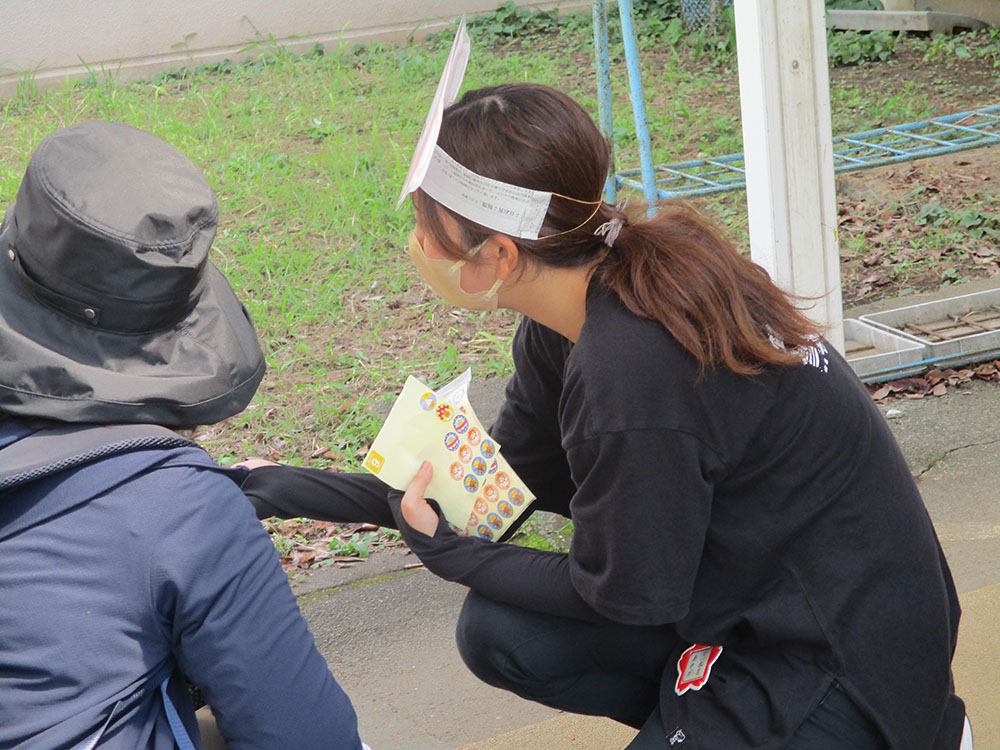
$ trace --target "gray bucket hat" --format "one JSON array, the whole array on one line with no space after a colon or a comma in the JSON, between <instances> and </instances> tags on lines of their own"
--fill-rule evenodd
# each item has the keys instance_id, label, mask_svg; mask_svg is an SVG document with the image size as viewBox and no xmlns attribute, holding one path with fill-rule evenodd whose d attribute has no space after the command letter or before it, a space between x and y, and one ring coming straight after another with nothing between
<instances>
[{"instance_id":1,"label":"gray bucket hat","mask_svg":"<svg viewBox=\"0 0 1000 750\"><path fill-rule=\"evenodd\" d=\"M127 125L91 121L59 130L44 138L33 154L17 194L0 227L0 413L73 422L102 423L150 423L177 426L214 423L240 412L253 397L266 368L252 323L224 277L207 259L216 232L218 211L214 193L198 168L175 148L155 136Z\"/></svg>"}]
</instances>

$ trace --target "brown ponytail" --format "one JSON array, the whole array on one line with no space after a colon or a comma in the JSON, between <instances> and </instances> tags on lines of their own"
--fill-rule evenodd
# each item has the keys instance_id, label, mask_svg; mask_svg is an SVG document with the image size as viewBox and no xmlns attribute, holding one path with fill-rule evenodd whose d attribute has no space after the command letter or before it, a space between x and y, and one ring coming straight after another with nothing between
<instances>
[{"instance_id":1,"label":"brown ponytail","mask_svg":"<svg viewBox=\"0 0 1000 750\"><path fill-rule=\"evenodd\" d=\"M630 220L620 209L604 203L592 216L594 201L600 198L609 166L608 146L588 114L570 98L549 87L532 84L510 84L469 91L445 112L438 144L451 156L475 173L512 184L569 196L582 203L553 196L539 240L516 239L523 254L541 264L556 267L594 266L598 281L616 293L635 315L660 322L703 367L723 368L750 376L769 366L786 366L802 363L796 348L811 345L820 332L771 281L767 273L744 256L709 222L684 205L665 204L651 220ZM421 221L445 252L457 259L494 232L449 211L418 189L412 196ZM611 249L594 231L614 217L625 221ZM459 226L461 236L456 244L444 226L441 211L447 211Z\"/></svg>"},{"instance_id":2,"label":"brown ponytail","mask_svg":"<svg viewBox=\"0 0 1000 750\"><path fill-rule=\"evenodd\" d=\"M753 375L768 365L800 364L802 357L793 350L811 345L821 332L818 326L806 318L760 267L741 255L716 227L683 203L662 205L653 219L624 225L615 244L616 258L597 266L598 280L617 295L636 316L659 321L702 366L723 367L739 374ZM785 345L785 349L778 348L770 337Z\"/></svg>"}]
</instances>

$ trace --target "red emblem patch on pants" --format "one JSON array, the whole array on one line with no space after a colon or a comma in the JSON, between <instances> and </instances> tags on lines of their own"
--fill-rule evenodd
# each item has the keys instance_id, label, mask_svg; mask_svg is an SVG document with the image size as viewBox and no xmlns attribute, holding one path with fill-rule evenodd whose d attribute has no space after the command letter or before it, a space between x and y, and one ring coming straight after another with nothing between
<instances>
[{"instance_id":1,"label":"red emblem patch on pants","mask_svg":"<svg viewBox=\"0 0 1000 750\"><path fill-rule=\"evenodd\" d=\"M721 654L723 649L721 646L711 646L695 644L684 651L678 661L678 677L675 687L676 695L681 695L690 690L700 690L708 680L712 667Z\"/></svg>"}]
</instances>

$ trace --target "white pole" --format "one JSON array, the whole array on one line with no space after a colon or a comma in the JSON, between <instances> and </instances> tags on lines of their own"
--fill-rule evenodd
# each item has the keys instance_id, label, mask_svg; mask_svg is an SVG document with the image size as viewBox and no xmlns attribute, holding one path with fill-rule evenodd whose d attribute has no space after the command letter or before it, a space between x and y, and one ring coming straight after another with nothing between
<instances>
[{"instance_id":1,"label":"white pole","mask_svg":"<svg viewBox=\"0 0 1000 750\"><path fill-rule=\"evenodd\" d=\"M812 319L828 327L827 340L843 352L843 329L833 160L824 0L734 0L751 249L751 258L769 272L778 285L795 295L811 298L800 303Z\"/></svg>"}]
</instances>

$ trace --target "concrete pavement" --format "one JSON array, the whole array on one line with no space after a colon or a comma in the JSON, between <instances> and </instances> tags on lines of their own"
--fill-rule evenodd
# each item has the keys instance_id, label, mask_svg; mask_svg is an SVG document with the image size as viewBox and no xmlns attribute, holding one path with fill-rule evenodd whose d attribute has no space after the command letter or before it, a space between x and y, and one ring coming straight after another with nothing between
<instances>
[{"instance_id":1,"label":"concrete pavement","mask_svg":"<svg viewBox=\"0 0 1000 750\"><path fill-rule=\"evenodd\" d=\"M358 710L363 738L375 750L533 750L601 750L624 747L634 732L608 720L564 714L523 700L479 682L463 666L453 643L454 624L465 593L464 587L442 581L426 571L401 569L415 558L387 551L347 570L322 569L294 588L319 646ZM1000 385L973 381L940 397L895 401L880 410L894 413L888 419L921 490L949 560L963 604L963 616L954 668L959 693L965 700L976 733L976 750L1000 750L1000 505L997 501L1000 463ZM489 423L502 398L502 383L487 383L476 386L470 396L480 417ZM928 294L868 307L849 315L930 299ZM984 288L982 283L944 290L935 296L951 296Z\"/></svg>"}]
</instances>

